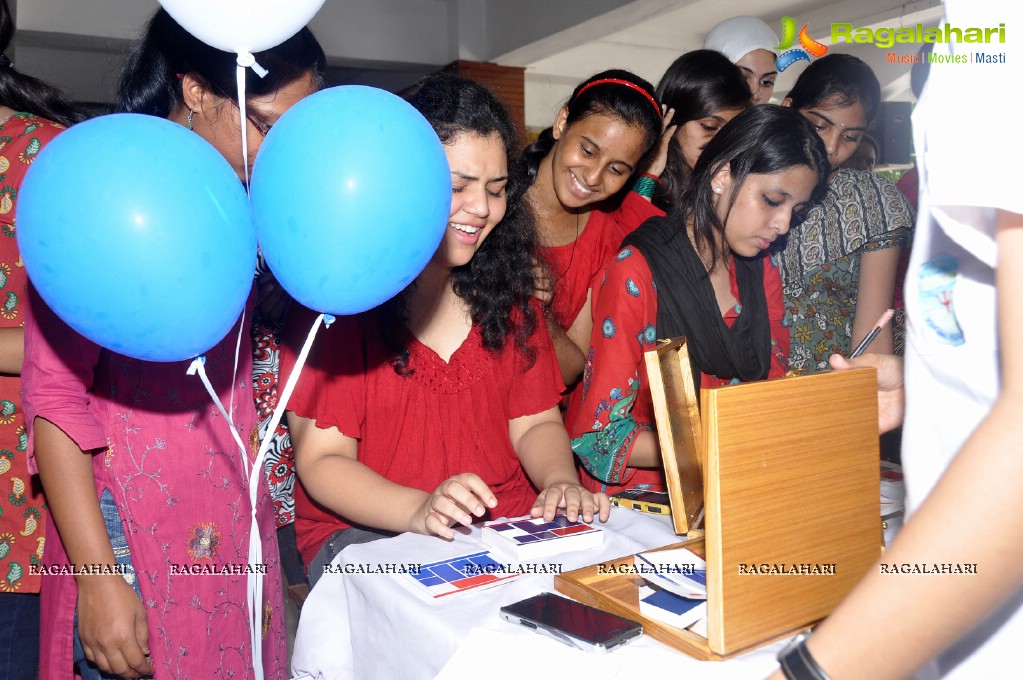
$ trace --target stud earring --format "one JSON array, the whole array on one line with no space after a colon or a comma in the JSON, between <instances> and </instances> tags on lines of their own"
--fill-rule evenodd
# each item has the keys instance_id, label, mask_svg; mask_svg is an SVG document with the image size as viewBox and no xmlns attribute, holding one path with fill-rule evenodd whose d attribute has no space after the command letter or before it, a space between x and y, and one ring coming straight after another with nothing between
<instances>
[{"instance_id":1,"label":"stud earring","mask_svg":"<svg viewBox=\"0 0 1023 680\"><path fill-rule=\"evenodd\" d=\"M714 186L713 189L714 193L720 194L722 190L723 189L719 186Z\"/></svg>"},{"instance_id":2,"label":"stud earring","mask_svg":"<svg viewBox=\"0 0 1023 680\"><path fill-rule=\"evenodd\" d=\"M194 111L190 109L187 117L186 126L188 130L193 130L193 119Z\"/></svg>"}]
</instances>

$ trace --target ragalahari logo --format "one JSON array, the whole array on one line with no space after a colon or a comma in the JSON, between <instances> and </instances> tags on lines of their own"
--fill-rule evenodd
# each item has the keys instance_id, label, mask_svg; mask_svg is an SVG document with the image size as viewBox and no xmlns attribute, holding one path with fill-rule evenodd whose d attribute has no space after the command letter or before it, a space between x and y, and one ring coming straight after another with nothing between
<instances>
[{"instance_id":1,"label":"ragalahari logo","mask_svg":"<svg viewBox=\"0 0 1023 680\"><path fill-rule=\"evenodd\" d=\"M813 39L808 32L808 24L804 24L798 35L799 47L789 49L795 41L797 23L793 18L786 16L782 18L783 37L775 49L782 52L777 59L777 67L779 72L785 71L788 67L800 60L811 61L811 55L817 59L827 54L829 48Z\"/></svg>"}]
</instances>

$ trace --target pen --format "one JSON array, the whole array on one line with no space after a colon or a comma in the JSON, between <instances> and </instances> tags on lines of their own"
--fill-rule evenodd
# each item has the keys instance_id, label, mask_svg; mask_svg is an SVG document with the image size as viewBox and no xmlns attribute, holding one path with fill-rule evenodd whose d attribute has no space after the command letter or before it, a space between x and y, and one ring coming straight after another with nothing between
<instances>
[{"instance_id":1,"label":"pen","mask_svg":"<svg viewBox=\"0 0 1023 680\"><path fill-rule=\"evenodd\" d=\"M891 320L894 314L894 309L888 309L879 319L873 328L863 339L848 357L850 359L858 357L863 353L880 332L885 325Z\"/></svg>"}]
</instances>

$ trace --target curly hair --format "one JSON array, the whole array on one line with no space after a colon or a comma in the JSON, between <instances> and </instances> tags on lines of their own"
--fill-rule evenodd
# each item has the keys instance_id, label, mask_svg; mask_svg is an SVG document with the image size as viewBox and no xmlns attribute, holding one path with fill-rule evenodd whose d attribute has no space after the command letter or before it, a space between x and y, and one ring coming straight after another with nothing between
<instances>
[{"instance_id":1,"label":"curly hair","mask_svg":"<svg viewBox=\"0 0 1023 680\"><path fill-rule=\"evenodd\" d=\"M468 263L452 270L451 277L454 292L467 303L472 321L481 328L484 347L494 353L503 350L510 335L530 365L535 359L535 351L527 344L538 323L538 315L530 303L536 287L535 262L540 261L534 223L527 203L522 199L526 184L523 164L517 159L519 148L518 136L506 110L486 88L471 80L448 73L429 75L403 91L400 95L419 111L433 127L444 145L455 144L462 135L486 137L497 133L503 142L508 160L507 209L504 217L484 241ZM396 355L392 362L397 374L410 375L406 327L407 318L406 290L376 310L381 335Z\"/></svg>"}]
</instances>

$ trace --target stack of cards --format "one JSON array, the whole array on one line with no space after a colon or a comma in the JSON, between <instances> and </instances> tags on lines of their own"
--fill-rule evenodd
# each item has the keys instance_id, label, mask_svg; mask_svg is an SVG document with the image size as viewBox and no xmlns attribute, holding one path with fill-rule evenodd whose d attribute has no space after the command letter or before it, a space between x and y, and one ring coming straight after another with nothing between
<instances>
[{"instance_id":1,"label":"stack of cards","mask_svg":"<svg viewBox=\"0 0 1023 680\"><path fill-rule=\"evenodd\" d=\"M421 565L418 574L395 574L399 581L422 599L431 602L446 600L471 592L493 587L520 576L522 572L504 564L487 549L477 552L457 556L428 564Z\"/></svg>"},{"instance_id":2,"label":"stack of cards","mask_svg":"<svg viewBox=\"0 0 1023 680\"><path fill-rule=\"evenodd\" d=\"M652 585L689 599L706 599L706 562L686 548L639 553L633 560L640 575Z\"/></svg>"},{"instance_id":3,"label":"stack of cards","mask_svg":"<svg viewBox=\"0 0 1023 680\"><path fill-rule=\"evenodd\" d=\"M581 522L570 522L565 515L556 515L550 523L541 517L535 519L527 516L513 519L484 523L482 537L485 544L514 559L520 561L540 559L558 554L600 546L603 542L603 530Z\"/></svg>"},{"instance_id":4,"label":"stack of cards","mask_svg":"<svg viewBox=\"0 0 1023 680\"><path fill-rule=\"evenodd\" d=\"M661 622L680 628L688 628L699 621L705 619L707 615L706 600L690 599L680 597L666 590L662 590L646 586L639 586L639 603L640 611L643 615Z\"/></svg>"},{"instance_id":5,"label":"stack of cards","mask_svg":"<svg viewBox=\"0 0 1023 680\"><path fill-rule=\"evenodd\" d=\"M634 563L638 572L649 585L640 587L640 611L646 616L680 628L687 628L706 617L706 562L685 548L636 554Z\"/></svg>"}]
</instances>

